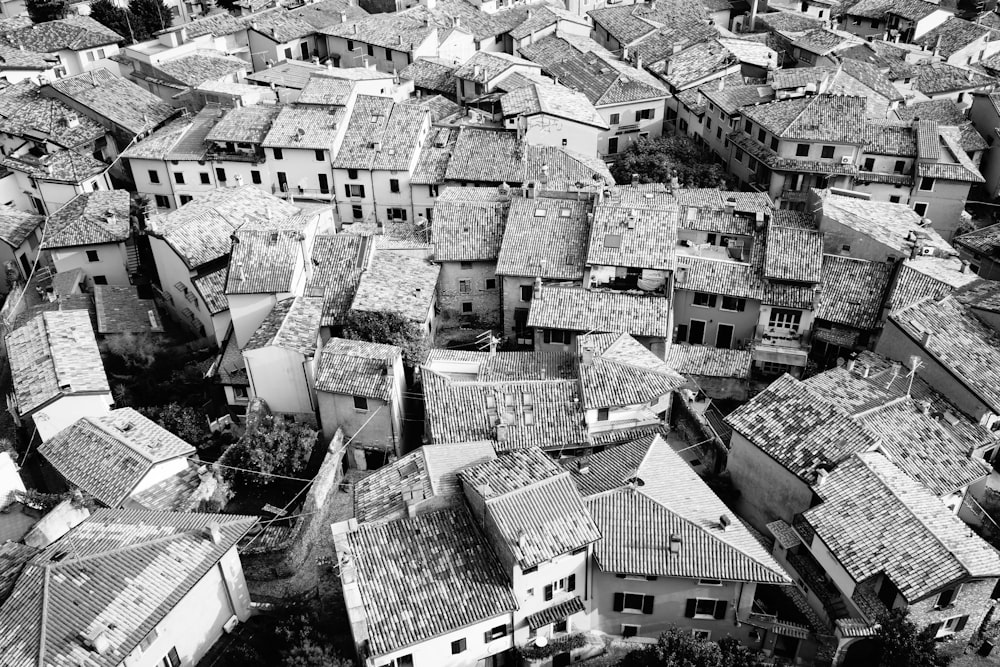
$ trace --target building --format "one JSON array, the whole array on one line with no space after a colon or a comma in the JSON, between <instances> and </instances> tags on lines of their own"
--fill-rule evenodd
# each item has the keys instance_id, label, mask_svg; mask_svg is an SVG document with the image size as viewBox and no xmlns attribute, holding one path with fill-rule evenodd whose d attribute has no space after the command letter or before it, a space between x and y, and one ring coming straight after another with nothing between
<instances>
[{"instance_id":1,"label":"building","mask_svg":"<svg viewBox=\"0 0 1000 667\"><path fill-rule=\"evenodd\" d=\"M4 58L0 68L0 78L9 83L15 83L28 79L39 79L51 81L56 77L55 70L58 64L55 56L24 50L6 45L0 45L0 57Z\"/></svg>"},{"instance_id":2,"label":"building","mask_svg":"<svg viewBox=\"0 0 1000 667\"><path fill-rule=\"evenodd\" d=\"M317 35L317 28L303 18L290 11L280 9L276 11L254 13L250 16L247 24L247 36L252 68L255 72L267 69L282 60L297 60L308 61L326 56L326 39L321 35Z\"/></svg>"},{"instance_id":3,"label":"building","mask_svg":"<svg viewBox=\"0 0 1000 667\"><path fill-rule=\"evenodd\" d=\"M125 334L155 336L165 332L162 320L154 300L140 298L137 287L130 285L123 286L115 285L95 285L93 289L94 309L96 320L96 334L103 338Z\"/></svg>"},{"instance_id":4,"label":"building","mask_svg":"<svg viewBox=\"0 0 1000 667\"><path fill-rule=\"evenodd\" d=\"M500 99L501 108L505 127L521 132L526 142L538 145L561 146L580 154L588 155L597 154L600 134L610 128L585 95L562 86L533 83L504 94Z\"/></svg>"},{"instance_id":5,"label":"building","mask_svg":"<svg viewBox=\"0 0 1000 667\"><path fill-rule=\"evenodd\" d=\"M128 285L138 266L137 251L131 242L130 195L126 190L110 190L80 194L48 218L41 248L46 254L58 273L78 269L84 270L90 285Z\"/></svg>"},{"instance_id":6,"label":"building","mask_svg":"<svg viewBox=\"0 0 1000 667\"><path fill-rule=\"evenodd\" d=\"M15 280L27 280L37 257L44 216L6 206L0 209L0 240L4 241L0 248L0 261L6 270L2 284L7 293L13 286L10 275L12 271Z\"/></svg>"},{"instance_id":7,"label":"building","mask_svg":"<svg viewBox=\"0 0 1000 667\"><path fill-rule=\"evenodd\" d=\"M425 335L428 342L433 341L437 328L436 301L436 287L440 271L440 267L421 258L408 256L388 250L376 251L367 271L362 274L350 310L361 313L397 313L413 324L417 331Z\"/></svg>"},{"instance_id":8,"label":"building","mask_svg":"<svg viewBox=\"0 0 1000 667\"><path fill-rule=\"evenodd\" d=\"M992 196L996 196L1000 191L1000 150L992 148L998 138L995 129L1000 121L1000 94L995 93L975 94L969 112L969 117L975 128L985 139L989 146L986 150L984 161L981 165L987 191Z\"/></svg>"},{"instance_id":9,"label":"building","mask_svg":"<svg viewBox=\"0 0 1000 667\"><path fill-rule=\"evenodd\" d=\"M231 515L155 512L139 510L98 510L60 539L25 560L0 608L0 632L4 636L2 658L10 664L69 663L94 660L94 654L123 656L138 663L193 664L200 660L224 633L250 617L250 599L236 545L256 523L256 518ZM124 598L133 601L126 608L116 602Z\"/></svg>"},{"instance_id":10,"label":"building","mask_svg":"<svg viewBox=\"0 0 1000 667\"><path fill-rule=\"evenodd\" d=\"M322 297L324 301L323 315L321 321L321 337L324 342L342 334L347 315L356 292L362 273L368 268L373 254L373 237L357 234L320 234L314 239L312 260L313 268L304 292L309 296Z\"/></svg>"},{"instance_id":11,"label":"building","mask_svg":"<svg viewBox=\"0 0 1000 667\"><path fill-rule=\"evenodd\" d=\"M542 67L536 63L499 52L477 52L451 74L456 79L457 102L462 103L475 103L477 99L495 91L502 80L514 74L521 74L530 78L541 74Z\"/></svg>"},{"instance_id":12,"label":"building","mask_svg":"<svg viewBox=\"0 0 1000 667\"><path fill-rule=\"evenodd\" d=\"M30 418L42 441L46 441L82 417L97 417L108 413L113 399L87 310L67 310L38 313L7 335L6 341L14 394L8 399L22 424Z\"/></svg>"},{"instance_id":13,"label":"building","mask_svg":"<svg viewBox=\"0 0 1000 667\"><path fill-rule=\"evenodd\" d=\"M952 16L914 40L914 44L932 52L933 56L939 56L947 63L957 66L966 66L978 63L1000 53L1000 46L996 42L1000 36L1000 32L986 25Z\"/></svg>"},{"instance_id":14,"label":"building","mask_svg":"<svg viewBox=\"0 0 1000 667\"><path fill-rule=\"evenodd\" d=\"M866 349L872 345L881 326L883 310L893 272L892 266L885 262L851 258L840 255L823 254L821 295L816 306L812 340L812 357L827 367L835 363L840 359L846 359L855 350Z\"/></svg>"},{"instance_id":15,"label":"building","mask_svg":"<svg viewBox=\"0 0 1000 667\"><path fill-rule=\"evenodd\" d=\"M336 198L333 192L335 177L330 164L338 151L344 138L346 112L342 109L333 109L306 107L284 107L274 119L261 145L271 159L272 191L280 195L331 202Z\"/></svg>"},{"instance_id":16,"label":"building","mask_svg":"<svg viewBox=\"0 0 1000 667\"><path fill-rule=\"evenodd\" d=\"M62 19L32 24L4 33L2 40L9 47L53 55L57 61L56 76L74 76L83 72L98 69L108 64L103 61L119 53L119 45L124 38L88 16L69 16Z\"/></svg>"},{"instance_id":17,"label":"building","mask_svg":"<svg viewBox=\"0 0 1000 667\"><path fill-rule=\"evenodd\" d=\"M987 280L995 280L1000 278L1000 268L996 260L999 254L997 250L1000 245L1000 225L994 224L961 235L955 238L954 242L961 258L969 263L969 267L972 272Z\"/></svg>"},{"instance_id":18,"label":"building","mask_svg":"<svg viewBox=\"0 0 1000 667\"><path fill-rule=\"evenodd\" d=\"M893 42L912 43L953 17L952 13L931 2L920 0L907 0L903 2L888 2L884 0L863 0L849 7L843 14L841 25L844 30L865 38L872 36L878 38L889 37Z\"/></svg>"},{"instance_id":19,"label":"building","mask_svg":"<svg viewBox=\"0 0 1000 667\"><path fill-rule=\"evenodd\" d=\"M359 469L377 469L388 461L403 456L404 393L406 389L401 350L395 346L332 337L322 349L315 381L318 411L324 439L330 440L339 428L350 441L350 464Z\"/></svg>"},{"instance_id":20,"label":"building","mask_svg":"<svg viewBox=\"0 0 1000 667\"><path fill-rule=\"evenodd\" d=\"M121 408L100 416L83 417L39 446L39 452L67 486L79 489L105 506L113 509L136 506L135 496L159 483L186 471L189 467L188 458L195 454L194 447L171 433L132 408Z\"/></svg>"}]
</instances>

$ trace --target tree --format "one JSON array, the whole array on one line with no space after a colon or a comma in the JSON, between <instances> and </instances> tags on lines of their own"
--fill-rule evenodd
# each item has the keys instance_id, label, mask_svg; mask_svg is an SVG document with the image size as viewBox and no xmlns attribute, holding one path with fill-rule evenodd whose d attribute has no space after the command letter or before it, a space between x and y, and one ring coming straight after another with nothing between
<instances>
[{"instance_id":1,"label":"tree","mask_svg":"<svg viewBox=\"0 0 1000 667\"><path fill-rule=\"evenodd\" d=\"M686 136L663 136L653 139L639 139L618 156L610 169L617 183L630 183L634 174L638 174L640 183L669 183L675 171L680 183L686 187L712 187L728 186L729 179L723 167L715 161L713 155Z\"/></svg>"},{"instance_id":2,"label":"tree","mask_svg":"<svg viewBox=\"0 0 1000 667\"><path fill-rule=\"evenodd\" d=\"M131 39L132 32L130 25L130 18L126 9L117 6L110 0L94 0L91 4L91 18L117 33L130 42L135 41Z\"/></svg>"},{"instance_id":3,"label":"tree","mask_svg":"<svg viewBox=\"0 0 1000 667\"><path fill-rule=\"evenodd\" d=\"M69 8L69 0L26 0L26 8L30 18L34 23L38 23L66 18Z\"/></svg>"},{"instance_id":4,"label":"tree","mask_svg":"<svg viewBox=\"0 0 1000 667\"><path fill-rule=\"evenodd\" d=\"M348 315L344 330L344 338L394 345L401 348L404 362L409 366L419 366L426 358L428 349L426 337L417 325L397 311L362 312L353 310Z\"/></svg>"},{"instance_id":5,"label":"tree","mask_svg":"<svg viewBox=\"0 0 1000 667\"><path fill-rule=\"evenodd\" d=\"M194 408L182 405L176 402L172 402L162 406L144 407L136 408L140 413L155 422L168 431L196 447L200 448L208 443L212 436L208 426L207 416Z\"/></svg>"},{"instance_id":6,"label":"tree","mask_svg":"<svg viewBox=\"0 0 1000 667\"><path fill-rule=\"evenodd\" d=\"M130 0L128 9L136 41L144 41L153 38L156 32L169 28L172 24L173 16L163 0Z\"/></svg>"},{"instance_id":7,"label":"tree","mask_svg":"<svg viewBox=\"0 0 1000 667\"><path fill-rule=\"evenodd\" d=\"M242 438L226 450L218 463L232 468L224 468L224 477L239 489L264 486L272 482L274 478L232 469L241 468L273 475L297 476L302 474L308 466L317 437L317 431L299 423L268 417L259 429L244 434Z\"/></svg>"},{"instance_id":8,"label":"tree","mask_svg":"<svg viewBox=\"0 0 1000 667\"><path fill-rule=\"evenodd\" d=\"M944 667L949 664L950 658L939 653L937 644L931 631L927 628L921 631L908 619L907 612L896 609L884 615L879 619L879 625L875 638L880 650L879 667Z\"/></svg>"}]
</instances>

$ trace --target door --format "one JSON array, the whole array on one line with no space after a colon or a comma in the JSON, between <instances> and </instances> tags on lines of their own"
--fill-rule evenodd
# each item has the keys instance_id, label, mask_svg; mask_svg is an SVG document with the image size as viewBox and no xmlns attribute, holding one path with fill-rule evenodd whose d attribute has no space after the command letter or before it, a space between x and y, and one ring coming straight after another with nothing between
<instances>
[{"instance_id":1,"label":"door","mask_svg":"<svg viewBox=\"0 0 1000 667\"><path fill-rule=\"evenodd\" d=\"M734 328L733 325L723 324L719 324L718 327L717 334L716 347L719 348L727 349L731 348L732 344Z\"/></svg>"},{"instance_id":2,"label":"door","mask_svg":"<svg viewBox=\"0 0 1000 667\"><path fill-rule=\"evenodd\" d=\"M23 277L26 281L31 274L31 263L28 259L27 254L20 254L19 258L23 272Z\"/></svg>"},{"instance_id":3,"label":"door","mask_svg":"<svg viewBox=\"0 0 1000 667\"><path fill-rule=\"evenodd\" d=\"M301 52L302 60L309 60L309 48L307 43L301 43Z\"/></svg>"},{"instance_id":4,"label":"door","mask_svg":"<svg viewBox=\"0 0 1000 667\"><path fill-rule=\"evenodd\" d=\"M704 344L704 338L706 323L705 321L691 319L689 329L688 342L692 344Z\"/></svg>"},{"instance_id":5,"label":"door","mask_svg":"<svg viewBox=\"0 0 1000 667\"><path fill-rule=\"evenodd\" d=\"M618 137L613 137L609 139L608 148L608 154L611 155L618 153Z\"/></svg>"},{"instance_id":6,"label":"door","mask_svg":"<svg viewBox=\"0 0 1000 667\"><path fill-rule=\"evenodd\" d=\"M278 183L279 185L279 190L282 192L287 192L288 188L287 177L285 172L277 172Z\"/></svg>"}]
</instances>

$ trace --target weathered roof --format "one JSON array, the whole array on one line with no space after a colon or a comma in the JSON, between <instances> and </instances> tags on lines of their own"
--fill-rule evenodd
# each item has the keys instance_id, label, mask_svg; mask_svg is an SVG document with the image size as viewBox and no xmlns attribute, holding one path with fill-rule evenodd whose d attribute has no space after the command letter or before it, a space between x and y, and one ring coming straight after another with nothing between
<instances>
[{"instance_id":1,"label":"weathered roof","mask_svg":"<svg viewBox=\"0 0 1000 667\"><path fill-rule=\"evenodd\" d=\"M435 201L433 224L431 230L431 241L434 246L434 261L473 261L477 260L496 261L504 234L510 202L509 190L505 193L496 188L446 188Z\"/></svg>"},{"instance_id":2,"label":"weathered roof","mask_svg":"<svg viewBox=\"0 0 1000 667\"><path fill-rule=\"evenodd\" d=\"M657 404L687 381L629 334L588 334L579 339L580 349L589 351L590 359L580 364L579 371L584 408L591 409Z\"/></svg>"},{"instance_id":3,"label":"weathered roof","mask_svg":"<svg viewBox=\"0 0 1000 667\"><path fill-rule=\"evenodd\" d=\"M319 33L403 52L412 52L430 37L435 27L426 25L423 20L407 14L390 13L392 14L378 14L342 23L327 26L318 30Z\"/></svg>"},{"instance_id":4,"label":"weathered roof","mask_svg":"<svg viewBox=\"0 0 1000 667\"><path fill-rule=\"evenodd\" d=\"M752 362L752 351L718 348L702 345L674 344L670 346L666 361L668 366L681 374L698 376L747 379L750 377Z\"/></svg>"},{"instance_id":5,"label":"weathered roof","mask_svg":"<svg viewBox=\"0 0 1000 667\"><path fill-rule=\"evenodd\" d=\"M596 25L600 25L621 44L629 45L659 28L665 26L680 30L690 29L692 25L707 24L708 13L703 3L665 3L661 5L651 5L647 3L622 6L607 6L587 12Z\"/></svg>"},{"instance_id":6,"label":"weathered roof","mask_svg":"<svg viewBox=\"0 0 1000 667\"><path fill-rule=\"evenodd\" d=\"M325 72L316 72L309 79L296 101L297 105L346 106L350 100L351 95L356 85L356 81L348 79L335 77L329 70Z\"/></svg>"},{"instance_id":7,"label":"weathered roof","mask_svg":"<svg viewBox=\"0 0 1000 667\"><path fill-rule=\"evenodd\" d=\"M273 120L262 143L266 147L282 147L290 149L319 149L333 151L336 145L338 135L337 126L345 120L346 112L343 108L327 109L304 107L284 107Z\"/></svg>"},{"instance_id":8,"label":"weathered roof","mask_svg":"<svg viewBox=\"0 0 1000 667\"><path fill-rule=\"evenodd\" d=\"M49 84L51 88L97 116L123 128L128 132L136 134L151 130L179 112L160 98L134 83L101 67L75 76L57 79Z\"/></svg>"},{"instance_id":9,"label":"weathered roof","mask_svg":"<svg viewBox=\"0 0 1000 667\"><path fill-rule=\"evenodd\" d=\"M962 90L971 90L995 85L995 79L976 70L960 68L944 62L931 61L922 63L914 70L913 88L926 95L931 95Z\"/></svg>"},{"instance_id":10,"label":"weathered roof","mask_svg":"<svg viewBox=\"0 0 1000 667\"><path fill-rule=\"evenodd\" d=\"M669 84L679 90L689 87L714 74L737 67L739 63L733 54L715 39L698 42L671 55L659 63L651 63L651 70L658 73Z\"/></svg>"},{"instance_id":11,"label":"weathered roof","mask_svg":"<svg viewBox=\"0 0 1000 667\"><path fill-rule=\"evenodd\" d=\"M824 255L822 267L822 289L815 313L817 318L863 330L873 330L880 321L882 307L892 272L892 267L883 262L873 262L836 255Z\"/></svg>"},{"instance_id":12,"label":"weathered roof","mask_svg":"<svg viewBox=\"0 0 1000 667\"><path fill-rule=\"evenodd\" d=\"M668 95L664 84L644 70L639 70L629 65L604 56L598 52L574 54L575 49L567 45L567 53L548 62L542 62L546 73L557 78L561 84L584 94L595 107L626 104L648 100L652 103ZM529 51L527 46L521 50L535 57L546 59L542 52ZM546 39L562 39L551 37Z\"/></svg>"},{"instance_id":13,"label":"weathered roof","mask_svg":"<svg viewBox=\"0 0 1000 667\"><path fill-rule=\"evenodd\" d=\"M0 130L8 134L34 138L42 137L56 145L70 148L85 145L104 136L105 130L98 122L86 116L82 116L61 101L43 95L38 85L31 80L27 79L0 89Z\"/></svg>"},{"instance_id":14,"label":"weathered roof","mask_svg":"<svg viewBox=\"0 0 1000 667\"><path fill-rule=\"evenodd\" d=\"M745 108L743 112L746 117L763 126L781 138L859 144L863 141L861 132L866 115L867 98L829 95L816 95L807 97L779 100Z\"/></svg>"},{"instance_id":15,"label":"weathered roof","mask_svg":"<svg viewBox=\"0 0 1000 667\"><path fill-rule=\"evenodd\" d=\"M221 79L250 70L250 65L239 58L226 56L209 51L205 51L162 62L157 65L160 70L180 82L188 86L195 87L207 81Z\"/></svg>"},{"instance_id":16,"label":"weathered roof","mask_svg":"<svg viewBox=\"0 0 1000 667\"><path fill-rule=\"evenodd\" d=\"M64 395L95 393L110 393L110 388L98 348L89 314L86 310L66 310L40 313L7 335L6 341L13 385L19 413L25 415Z\"/></svg>"},{"instance_id":17,"label":"weathered roof","mask_svg":"<svg viewBox=\"0 0 1000 667\"><path fill-rule=\"evenodd\" d=\"M1000 249L1000 223L989 225L961 235L955 238L955 244L978 253L982 253L992 255L998 247Z\"/></svg>"},{"instance_id":18,"label":"weathered roof","mask_svg":"<svg viewBox=\"0 0 1000 667\"><path fill-rule=\"evenodd\" d=\"M247 27L279 44L285 43L312 35L316 29L312 24L290 11L282 9L275 11L267 11L257 13Z\"/></svg>"},{"instance_id":19,"label":"weathered roof","mask_svg":"<svg viewBox=\"0 0 1000 667\"><path fill-rule=\"evenodd\" d=\"M79 152L75 149L65 149L51 152L46 156L40 159L9 156L0 159L0 165L14 171L21 172L34 179L40 181L82 185L86 181L107 171L109 166L88 153Z\"/></svg>"},{"instance_id":20,"label":"weathered roof","mask_svg":"<svg viewBox=\"0 0 1000 667\"><path fill-rule=\"evenodd\" d=\"M244 349L246 352L269 346L278 347L298 352L307 357L311 357L316 351L323 306L323 299L319 297L299 296L278 302L251 337Z\"/></svg>"},{"instance_id":21,"label":"weathered roof","mask_svg":"<svg viewBox=\"0 0 1000 667\"><path fill-rule=\"evenodd\" d=\"M457 474L467 488L485 500L485 511L491 523L495 525L499 539L523 570L595 542L601 535L583 504L580 494L567 472L536 447L510 452L491 461L461 471Z\"/></svg>"},{"instance_id":22,"label":"weathered roof","mask_svg":"<svg viewBox=\"0 0 1000 667\"><path fill-rule=\"evenodd\" d=\"M543 286L532 300L527 326L575 331L622 332L641 337L667 337L671 334L669 324L670 298L609 290L595 290L573 287Z\"/></svg>"},{"instance_id":23,"label":"weathered roof","mask_svg":"<svg viewBox=\"0 0 1000 667\"><path fill-rule=\"evenodd\" d=\"M822 216L838 223L861 235L868 237L899 252L901 256L908 256L913 243L907 239L915 235L921 238L926 245L944 252L955 252L933 229L919 225L921 217L905 204L860 199L827 193L822 196Z\"/></svg>"},{"instance_id":24,"label":"weathered roof","mask_svg":"<svg viewBox=\"0 0 1000 667\"><path fill-rule=\"evenodd\" d=\"M308 22L316 28L320 28L340 22L344 15L348 19L365 17L370 13L350 0L321 0L292 9L286 10L291 14Z\"/></svg>"},{"instance_id":25,"label":"weathered roof","mask_svg":"<svg viewBox=\"0 0 1000 667\"><path fill-rule=\"evenodd\" d=\"M606 130L608 125L585 96L564 86L532 83L503 95L500 99L503 116L508 117L523 115L528 116L539 114L548 115L576 122Z\"/></svg>"},{"instance_id":26,"label":"weathered roof","mask_svg":"<svg viewBox=\"0 0 1000 667\"><path fill-rule=\"evenodd\" d=\"M415 87L447 94L454 95L456 91L456 84L454 73L458 66L445 60L427 57L418 57L400 72L400 77L414 82Z\"/></svg>"},{"instance_id":27,"label":"weathered roof","mask_svg":"<svg viewBox=\"0 0 1000 667\"><path fill-rule=\"evenodd\" d=\"M937 52L945 59L950 58L956 52L985 37L987 41L994 41L1000 38L1000 33L992 28L982 24L951 16L942 23L932 28L919 37L913 40L914 44Z\"/></svg>"},{"instance_id":28,"label":"weathered roof","mask_svg":"<svg viewBox=\"0 0 1000 667\"><path fill-rule=\"evenodd\" d=\"M514 197L511 202L507 223L497 260L496 274L551 279L578 280L583 277L589 231L586 202L576 198L560 198L548 197L538 198Z\"/></svg>"},{"instance_id":29,"label":"weathered roof","mask_svg":"<svg viewBox=\"0 0 1000 667\"><path fill-rule=\"evenodd\" d=\"M316 390L339 394L361 396L390 402L394 388L403 391L395 386L394 364L401 359L401 350L397 346L337 338L331 338L323 348L321 361L315 382Z\"/></svg>"},{"instance_id":30,"label":"weathered roof","mask_svg":"<svg viewBox=\"0 0 1000 667\"><path fill-rule=\"evenodd\" d=\"M269 131L273 122L283 108L275 105L253 105L236 107L227 111L223 117L215 124L205 138L210 141L259 144L263 142Z\"/></svg>"},{"instance_id":31,"label":"weathered roof","mask_svg":"<svg viewBox=\"0 0 1000 667\"><path fill-rule=\"evenodd\" d=\"M367 267L373 245L371 237L351 234L337 234L335 235L318 235L315 239L313 246L314 267L311 276L307 282L305 293L311 296L321 296L324 300L322 326L336 326L342 324L354 297L363 270Z\"/></svg>"},{"instance_id":32,"label":"weathered roof","mask_svg":"<svg viewBox=\"0 0 1000 667\"><path fill-rule=\"evenodd\" d=\"M2 39L7 46L43 53L51 53L62 50L80 51L119 43L125 38L88 16L68 16L62 19L37 23L3 34Z\"/></svg>"},{"instance_id":33,"label":"weathered roof","mask_svg":"<svg viewBox=\"0 0 1000 667\"><path fill-rule=\"evenodd\" d=\"M141 510L98 510L82 523L30 560L24 567L8 599L0 609L0 637L5 665L16 666L87 664L97 667L115 667L161 622L255 524L257 518L236 515L156 512ZM102 633L110 644L102 654L85 647L79 636L88 633ZM217 541L208 535L211 530L219 531Z\"/></svg>"},{"instance_id":34,"label":"weathered roof","mask_svg":"<svg viewBox=\"0 0 1000 667\"><path fill-rule=\"evenodd\" d=\"M109 191L95 191L78 195L48 218L42 249L48 249L108 243L120 243L128 238L131 230L129 221L130 207L130 193L124 190L113 190Z\"/></svg>"},{"instance_id":35,"label":"weathered roof","mask_svg":"<svg viewBox=\"0 0 1000 667\"><path fill-rule=\"evenodd\" d=\"M391 98L359 95L355 102L342 143L333 162L334 169L388 170L409 170L416 158L423 141L427 111L411 105L394 103Z\"/></svg>"},{"instance_id":36,"label":"weathered roof","mask_svg":"<svg viewBox=\"0 0 1000 667\"><path fill-rule=\"evenodd\" d=\"M223 312L229 309L229 303L225 293L226 281L228 273L228 267L224 266L211 272L199 276L193 279L192 283L204 300L211 315Z\"/></svg>"},{"instance_id":37,"label":"weathered roof","mask_svg":"<svg viewBox=\"0 0 1000 667\"><path fill-rule=\"evenodd\" d=\"M671 271L675 269L678 219L678 210L676 205L651 208L633 208L608 204L596 206L591 226L589 247L586 260L587 264Z\"/></svg>"},{"instance_id":38,"label":"weathered roof","mask_svg":"<svg viewBox=\"0 0 1000 667\"><path fill-rule=\"evenodd\" d=\"M407 256L389 251L380 251L375 253L368 270L363 273L351 306L352 310L373 312L386 311L397 311L410 321L422 324L427 320L434 297L440 266L416 257Z\"/></svg>"},{"instance_id":39,"label":"weathered roof","mask_svg":"<svg viewBox=\"0 0 1000 667\"><path fill-rule=\"evenodd\" d=\"M516 66L524 68L541 70L541 66L534 62L520 58L501 52L494 52L478 51L453 72L453 76L457 79L461 79L485 84L491 82L508 70Z\"/></svg>"},{"instance_id":40,"label":"weathered roof","mask_svg":"<svg viewBox=\"0 0 1000 667\"><path fill-rule=\"evenodd\" d=\"M193 446L163 428L132 408L120 408L100 417L88 417L78 420L39 446L39 452L69 484L79 488L108 507L117 507L124 503L154 465L176 458L190 456L196 452Z\"/></svg>"},{"instance_id":41,"label":"weathered roof","mask_svg":"<svg viewBox=\"0 0 1000 667\"><path fill-rule=\"evenodd\" d=\"M942 258L930 256L920 256L914 259L905 260L901 265L887 301L886 307L894 310L909 305L926 297L936 299L946 296L956 289L977 281L977 276L966 268L958 258Z\"/></svg>"},{"instance_id":42,"label":"weathered roof","mask_svg":"<svg viewBox=\"0 0 1000 667\"><path fill-rule=\"evenodd\" d=\"M911 604L953 583L973 577L993 577L1000 573L1000 555L978 536L971 535L968 527L942 504L938 498L907 476L880 453L858 453L830 474L825 484L817 490L822 498L821 503L802 515L855 581L860 582L883 572ZM883 509L878 512L866 511L873 505Z\"/></svg>"},{"instance_id":43,"label":"weathered roof","mask_svg":"<svg viewBox=\"0 0 1000 667\"><path fill-rule=\"evenodd\" d=\"M45 216L19 210L12 207L4 206L0 208L0 239L16 250L45 220Z\"/></svg>"},{"instance_id":44,"label":"weathered roof","mask_svg":"<svg viewBox=\"0 0 1000 667\"><path fill-rule=\"evenodd\" d=\"M885 19L887 14L894 14L915 22L942 8L939 4L922 0L860 0L844 10L847 15L859 17Z\"/></svg>"},{"instance_id":45,"label":"weathered roof","mask_svg":"<svg viewBox=\"0 0 1000 667\"><path fill-rule=\"evenodd\" d=\"M160 333L164 331L163 322L153 299L139 299L137 287L130 285L94 285L93 290L97 323L96 332L103 335L128 333L137 334Z\"/></svg>"},{"instance_id":46,"label":"weathered roof","mask_svg":"<svg viewBox=\"0 0 1000 667\"><path fill-rule=\"evenodd\" d=\"M240 294L285 293L293 291L293 281L297 264L301 262L305 241L298 230L286 229L275 231L250 229L235 231L226 286L226 294Z\"/></svg>"},{"instance_id":47,"label":"weathered roof","mask_svg":"<svg viewBox=\"0 0 1000 667\"><path fill-rule=\"evenodd\" d=\"M823 234L817 231L795 227L784 227L771 224L767 230L767 240L764 264L764 277L771 279L808 283L817 283L821 280L823 257Z\"/></svg>"},{"instance_id":48,"label":"weathered roof","mask_svg":"<svg viewBox=\"0 0 1000 667\"><path fill-rule=\"evenodd\" d=\"M500 382L557 379L575 379L577 375L574 355L570 353L545 351L508 351L498 350L493 352L436 348L429 351L425 366L436 374L463 381Z\"/></svg>"},{"instance_id":49,"label":"weathered roof","mask_svg":"<svg viewBox=\"0 0 1000 667\"><path fill-rule=\"evenodd\" d=\"M345 536L349 564L342 569L342 577L355 581L364 613L371 653L376 656L507 614L517 608L507 579L489 545L464 506L387 522L365 523Z\"/></svg>"},{"instance_id":50,"label":"weathered roof","mask_svg":"<svg viewBox=\"0 0 1000 667\"><path fill-rule=\"evenodd\" d=\"M588 474L575 474L575 481L591 492L585 502L602 536L595 546L595 558L602 571L622 574L715 579L780 584L789 584L790 578L743 524L734 518L730 511L689 465L659 435L611 448L587 458ZM667 547L674 536L681 539L680 552L675 555ZM626 480L632 477L642 480L642 485L630 487ZM719 521L725 515L731 524L725 528Z\"/></svg>"},{"instance_id":51,"label":"weathered roof","mask_svg":"<svg viewBox=\"0 0 1000 667\"><path fill-rule=\"evenodd\" d=\"M54 56L29 50L16 48L8 45L0 44L0 71L17 70L44 71L55 67L57 63Z\"/></svg>"},{"instance_id":52,"label":"weathered roof","mask_svg":"<svg viewBox=\"0 0 1000 667\"><path fill-rule=\"evenodd\" d=\"M269 86L273 84L278 87L299 90L303 89L315 73L326 71L323 66L311 62L294 60L284 60L270 67L247 75L246 80L265 86Z\"/></svg>"}]
</instances>

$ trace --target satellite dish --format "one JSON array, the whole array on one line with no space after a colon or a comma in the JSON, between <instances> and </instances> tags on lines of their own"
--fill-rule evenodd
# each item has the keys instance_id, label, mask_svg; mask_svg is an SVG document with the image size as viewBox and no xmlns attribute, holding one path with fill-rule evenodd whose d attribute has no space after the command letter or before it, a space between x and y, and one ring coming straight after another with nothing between
<instances>
[{"instance_id":1,"label":"satellite dish","mask_svg":"<svg viewBox=\"0 0 1000 667\"><path fill-rule=\"evenodd\" d=\"M548 643L548 638L543 635L537 635L534 642L536 647L540 648L544 648Z\"/></svg>"}]
</instances>

